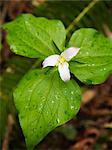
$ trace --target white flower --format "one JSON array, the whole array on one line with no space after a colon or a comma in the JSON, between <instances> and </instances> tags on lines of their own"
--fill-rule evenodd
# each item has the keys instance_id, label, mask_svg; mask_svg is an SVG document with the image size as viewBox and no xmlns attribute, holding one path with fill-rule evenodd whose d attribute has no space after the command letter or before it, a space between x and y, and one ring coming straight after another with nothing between
<instances>
[{"instance_id":1,"label":"white flower","mask_svg":"<svg viewBox=\"0 0 112 150\"><path fill-rule=\"evenodd\" d=\"M60 54L62 55L59 55L55 54L47 57L43 62L43 68L47 67L48 66L57 66L58 68L59 73L61 78L63 81L67 81L70 80L70 73L68 61L69 61L75 56L76 56L80 49L80 48L71 47L67 49Z\"/></svg>"}]
</instances>

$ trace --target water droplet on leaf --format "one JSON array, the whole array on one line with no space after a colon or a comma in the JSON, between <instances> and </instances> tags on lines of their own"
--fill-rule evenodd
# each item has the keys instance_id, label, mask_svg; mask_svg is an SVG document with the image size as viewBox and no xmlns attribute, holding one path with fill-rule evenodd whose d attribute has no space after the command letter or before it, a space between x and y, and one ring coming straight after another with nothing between
<instances>
[{"instance_id":1,"label":"water droplet on leaf","mask_svg":"<svg viewBox=\"0 0 112 150\"><path fill-rule=\"evenodd\" d=\"M74 93L74 91L71 91L72 96Z\"/></svg>"},{"instance_id":2,"label":"water droplet on leaf","mask_svg":"<svg viewBox=\"0 0 112 150\"><path fill-rule=\"evenodd\" d=\"M56 120L58 124L60 122L59 118Z\"/></svg>"},{"instance_id":3,"label":"water droplet on leaf","mask_svg":"<svg viewBox=\"0 0 112 150\"><path fill-rule=\"evenodd\" d=\"M105 68L102 70L106 70L106 68Z\"/></svg>"},{"instance_id":4,"label":"water droplet on leaf","mask_svg":"<svg viewBox=\"0 0 112 150\"><path fill-rule=\"evenodd\" d=\"M54 103L53 99L52 102L53 103Z\"/></svg>"},{"instance_id":5,"label":"water droplet on leaf","mask_svg":"<svg viewBox=\"0 0 112 150\"><path fill-rule=\"evenodd\" d=\"M74 106L71 106L71 109L74 109Z\"/></svg>"}]
</instances>

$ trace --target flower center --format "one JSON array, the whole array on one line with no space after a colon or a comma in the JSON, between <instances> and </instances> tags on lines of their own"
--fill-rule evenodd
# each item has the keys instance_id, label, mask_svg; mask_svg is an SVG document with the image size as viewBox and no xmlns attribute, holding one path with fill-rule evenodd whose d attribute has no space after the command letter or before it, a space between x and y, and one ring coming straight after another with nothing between
<instances>
[{"instance_id":1,"label":"flower center","mask_svg":"<svg viewBox=\"0 0 112 150\"><path fill-rule=\"evenodd\" d=\"M64 64L62 63L66 62L66 59L62 56L60 56L56 65L57 66L60 64Z\"/></svg>"}]
</instances>

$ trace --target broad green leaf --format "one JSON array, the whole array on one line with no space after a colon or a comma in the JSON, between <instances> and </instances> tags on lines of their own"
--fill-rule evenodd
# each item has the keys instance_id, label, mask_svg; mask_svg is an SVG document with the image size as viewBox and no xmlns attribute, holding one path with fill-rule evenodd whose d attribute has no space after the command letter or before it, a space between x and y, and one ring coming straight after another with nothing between
<instances>
[{"instance_id":1,"label":"broad green leaf","mask_svg":"<svg viewBox=\"0 0 112 150\"><path fill-rule=\"evenodd\" d=\"M82 29L77 30L72 36L69 43L69 47L72 46L76 47L80 47L80 50L76 57L74 57L70 64L70 69L73 74L81 81L88 84L98 84L104 82L108 76L112 73L112 41L111 41L100 34L95 30L90 28L86 29L82 28Z\"/></svg>"},{"instance_id":2,"label":"broad green leaf","mask_svg":"<svg viewBox=\"0 0 112 150\"><path fill-rule=\"evenodd\" d=\"M79 87L74 80L70 80L69 82L63 82L59 76L57 70L53 69L48 69L42 70L36 69L31 71L27 74L24 77L21 81L14 93L14 99L16 107L17 108L20 122L25 138L26 142L28 148L31 149L37 144L51 131L56 127L66 122L74 117L78 111L80 106L81 93Z\"/></svg>"},{"instance_id":3,"label":"broad green leaf","mask_svg":"<svg viewBox=\"0 0 112 150\"><path fill-rule=\"evenodd\" d=\"M45 58L45 57L63 50L65 42L66 34L64 26L61 21L57 20L49 20L45 18L40 17L38 18L30 14L24 14L20 16L15 20L11 22L4 25L3 28L7 30L8 32L7 39L10 46L13 52L20 55L32 58ZM59 49L61 50L58 50Z\"/></svg>"}]
</instances>

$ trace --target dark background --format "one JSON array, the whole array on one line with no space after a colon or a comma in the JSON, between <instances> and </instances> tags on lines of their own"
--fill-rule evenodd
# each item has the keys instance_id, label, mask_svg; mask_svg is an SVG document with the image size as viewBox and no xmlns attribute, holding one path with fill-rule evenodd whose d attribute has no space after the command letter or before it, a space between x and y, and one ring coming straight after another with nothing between
<instances>
[{"instance_id":1,"label":"dark background","mask_svg":"<svg viewBox=\"0 0 112 150\"><path fill-rule=\"evenodd\" d=\"M48 135L35 149L46 150L50 149L52 150L56 149L57 150L65 149L76 150L112 150L112 76L110 76L105 83L95 86L85 86L81 84L83 92L81 109L80 110L76 117L66 124L62 126L57 128ZM1 149L6 150L25 150L26 148L23 135L19 123L16 110L13 103L12 91L13 91L16 85L24 74L30 69L35 61L35 59L29 60L28 58L22 57L16 55L11 52L9 46L6 41L6 35L5 31L1 30L1 39L2 45L0 45L1 49L1 53L0 62L1 66L0 85L0 129L1 141L0 145ZM41 16L46 17L52 19L60 19L64 24L67 28L71 22L77 17L84 8L88 6L91 1L89 0L67 1L58 1L50 0L52 1L38 0L0 0L1 13L0 18L0 23L3 24L10 21L15 19L19 14L24 13L31 13L37 16ZM73 31L79 28L84 27L91 27L96 29L103 34L109 38L112 38L112 1L106 0L97 2L95 6L88 11L84 16L74 27Z\"/></svg>"}]
</instances>

